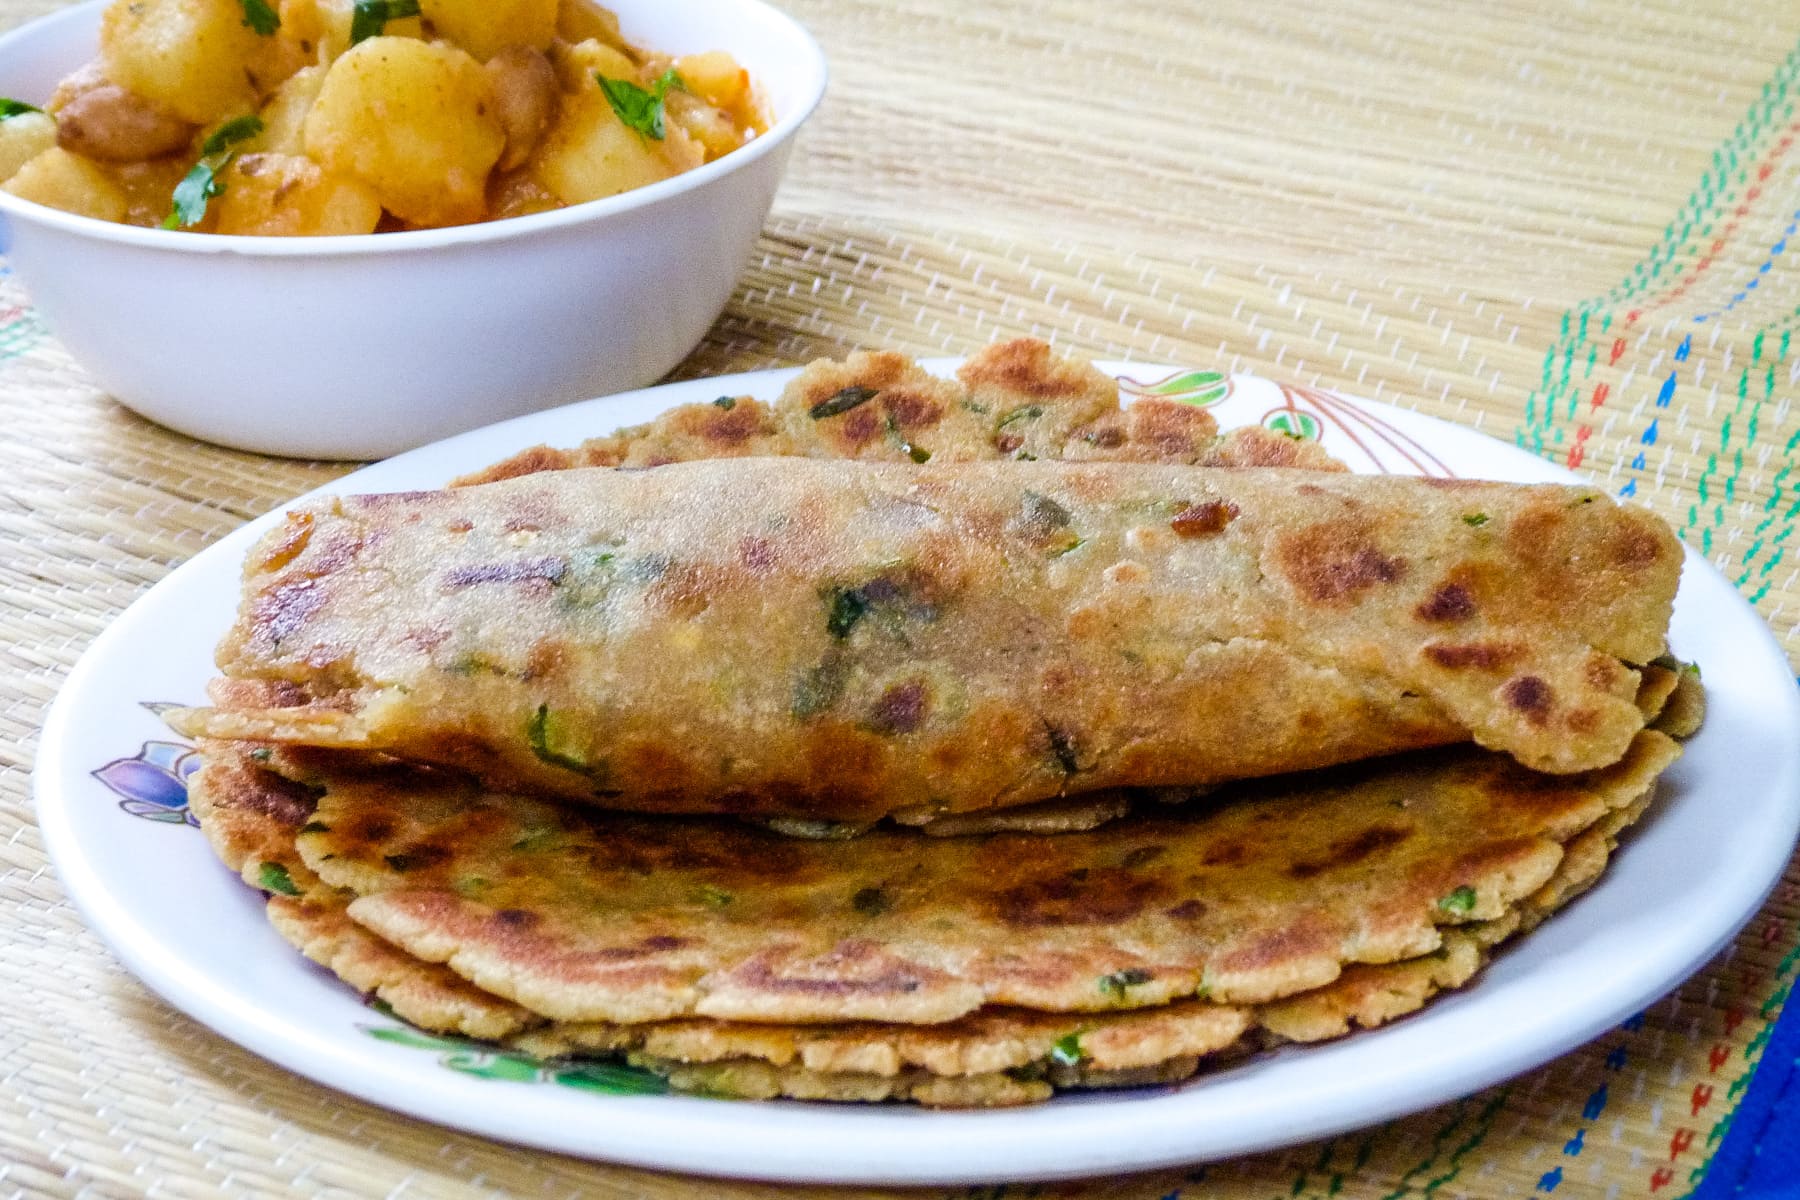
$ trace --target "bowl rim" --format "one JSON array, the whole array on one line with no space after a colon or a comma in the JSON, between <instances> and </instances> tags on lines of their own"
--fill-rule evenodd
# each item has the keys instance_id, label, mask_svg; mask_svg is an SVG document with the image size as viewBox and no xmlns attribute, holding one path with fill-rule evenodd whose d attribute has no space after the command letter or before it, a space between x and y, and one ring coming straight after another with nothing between
<instances>
[{"instance_id":1,"label":"bowl rim","mask_svg":"<svg viewBox=\"0 0 1800 1200\"><path fill-rule=\"evenodd\" d=\"M765 133L727 155L666 180L607 197L541 213L436 229L314 237L278 237L218 234L145 228L105 221L52 208L0 191L0 214L97 240L174 253L224 254L251 257L301 257L371 256L434 250L452 246L528 238L534 234L601 222L701 188L750 166L788 142L816 110L823 97L830 72L821 46L800 22L766 0L722 0L751 12L792 40L799 53L794 69L802 77L798 101ZM54 25L96 22L111 0L91 0L41 17L0 35L0 62L20 43Z\"/></svg>"}]
</instances>

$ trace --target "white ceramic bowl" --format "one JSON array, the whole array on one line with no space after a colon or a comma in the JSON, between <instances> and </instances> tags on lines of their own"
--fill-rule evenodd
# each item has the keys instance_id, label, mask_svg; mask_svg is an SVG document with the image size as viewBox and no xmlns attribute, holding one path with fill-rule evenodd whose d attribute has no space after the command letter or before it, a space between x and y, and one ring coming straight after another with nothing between
<instances>
[{"instance_id":1,"label":"white ceramic bowl","mask_svg":"<svg viewBox=\"0 0 1800 1200\"><path fill-rule=\"evenodd\" d=\"M146 417L205 440L276 455L333 458L381 457L508 416L645 385L669 371L703 336L724 305L762 227L798 130L822 97L827 72L819 46L797 23L759 0L609 0L628 39L670 54L728 49L764 88L775 117L768 134L717 161L647 188L549 213L443 230L311 239L256 238L138 229L63 213L0 193L0 212L12 262L49 326L104 389ZM62 77L94 56L103 0L96 0L29 24L0 40L0 94L41 104Z\"/></svg>"}]
</instances>

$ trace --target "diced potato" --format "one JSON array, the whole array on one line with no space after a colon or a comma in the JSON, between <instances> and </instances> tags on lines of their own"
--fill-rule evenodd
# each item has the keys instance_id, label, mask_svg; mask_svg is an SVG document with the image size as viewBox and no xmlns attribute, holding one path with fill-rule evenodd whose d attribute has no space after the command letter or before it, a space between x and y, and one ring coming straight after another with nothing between
<instances>
[{"instance_id":1,"label":"diced potato","mask_svg":"<svg viewBox=\"0 0 1800 1200\"><path fill-rule=\"evenodd\" d=\"M281 0L279 9L283 33L295 39L311 62L329 64L349 49L354 17L354 0ZM385 36L423 39L423 24L418 16L387 21L381 32Z\"/></svg>"},{"instance_id":2,"label":"diced potato","mask_svg":"<svg viewBox=\"0 0 1800 1200\"><path fill-rule=\"evenodd\" d=\"M195 133L194 125L107 79L96 62L92 62L60 82L48 108L56 117L57 144L66 150L102 162L126 162L156 158L186 148Z\"/></svg>"},{"instance_id":3,"label":"diced potato","mask_svg":"<svg viewBox=\"0 0 1800 1200\"><path fill-rule=\"evenodd\" d=\"M41 113L24 113L0 121L0 180L10 179L29 161L55 145L57 141L57 126L53 119Z\"/></svg>"},{"instance_id":4,"label":"diced potato","mask_svg":"<svg viewBox=\"0 0 1800 1200\"><path fill-rule=\"evenodd\" d=\"M125 196L127 208L123 221L127 224L143 227L158 227L171 212L173 201L173 191L189 170L191 163L185 156L172 156L138 163L120 164L111 168L109 174ZM209 232L212 215L209 207L207 218L194 228Z\"/></svg>"},{"instance_id":5,"label":"diced potato","mask_svg":"<svg viewBox=\"0 0 1800 1200\"><path fill-rule=\"evenodd\" d=\"M385 208L407 222L422 226L466 223L483 217L487 176L504 148L505 136L498 119L492 85L481 65L463 51L444 44L378 36L353 47L332 65L304 125L307 154L331 173L353 176L371 186Z\"/></svg>"},{"instance_id":6,"label":"diced potato","mask_svg":"<svg viewBox=\"0 0 1800 1200\"><path fill-rule=\"evenodd\" d=\"M557 36L558 0L420 0L421 15L440 36L449 38L478 59L485 61L509 46L525 46L538 51L546 51Z\"/></svg>"},{"instance_id":7,"label":"diced potato","mask_svg":"<svg viewBox=\"0 0 1800 1200\"><path fill-rule=\"evenodd\" d=\"M589 40L573 44L560 44L553 49L551 58L564 92L577 92L593 89L596 73L610 78L636 80L638 76L638 65L614 47L597 40Z\"/></svg>"},{"instance_id":8,"label":"diced potato","mask_svg":"<svg viewBox=\"0 0 1800 1200\"><path fill-rule=\"evenodd\" d=\"M5 190L24 199L62 210L111 222L122 221L127 209L126 196L97 164L53 146L28 161L3 185Z\"/></svg>"},{"instance_id":9,"label":"diced potato","mask_svg":"<svg viewBox=\"0 0 1800 1200\"><path fill-rule=\"evenodd\" d=\"M121 86L197 125L255 109L257 98L250 71L251 62L263 53L260 36L245 25L241 0L132 0L107 6L100 31L104 75Z\"/></svg>"},{"instance_id":10,"label":"diced potato","mask_svg":"<svg viewBox=\"0 0 1800 1200\"><path fill-rule=\"evenodd\" d=\"M539 179L566 204L575 204L608 196L660 181L679 172L678 154L702 157L697 145L676 127L669 127L670 136L661 143L641 136L621 122L596 84L564 100L562 114L544 141L534 165Z\"/></svg>"},{"instance_id":11,"label":"diced potato","mask_svg":"<svg viewBox=\"0 0 1800 1200\"><path fill-rule=\"evenodd\" d=\"M749 91L749 75L730 54L721 50L679 57L672 62L687 89L717 108L729 110L743 101Z\"/></svg>"},{"instance_id":12,"label":"diced potato","mask_svg":"<svg viewBox=\"0 0 1800 1200\"><path fill-rule=\"evenodd\" d=\"M257 38L257 47L246 66L257 94L264 97L314 60L306 45L284 28L275 35Z\"/></svg>"},{"instance_id":13,"label":"diced potato","mask_svg":"<svg viewBox=\"0 0 1800 1200\"><path fill-rule=\"evenodd\" d=\"M261 153L238 156L224 174L222 195L215 201L218 211L217 233L274 236L319 236L372 233L381 217L382 206L374 191L359 180L326 174L316 163L302 156Z\"/></svg>"},{"instance_id":14,"label":"diced potato","mask_svg":"<svg viewBox=\"0 0 1800 1200\"><path fill-rule=\"evenodd\" d=\"M666 118L684 131L704 148L706 160L710 161L739 148L743 143L743 134L728 115L699 97L673 90L666 95Z\"/></svg>"},{"instance_id":15,"label":"diced potato","mask_svg":"<svg viewBox=\"0 0 1800 1200\"><path fill-rule=\"evenodd\" d=\"M250 151L294 155L305 154L304 123L323 86L327 72L326 66L313 66L300 71L286 81L266 103L260 113L265 128L247 145Z\"/></svg>"},{"instance_id":16,"label":"diced potato","mask_svg":"<svg viewBox=\"0 0 1800 1200\"><path fill-rule=\"evenodd\" d=\"M557 36L567 43L577 43L591 39L599 41L622 51L629 51L629 47L622 35L616 15L593 0L559 0L556 24Z\"/></svg>"}]
</instances>

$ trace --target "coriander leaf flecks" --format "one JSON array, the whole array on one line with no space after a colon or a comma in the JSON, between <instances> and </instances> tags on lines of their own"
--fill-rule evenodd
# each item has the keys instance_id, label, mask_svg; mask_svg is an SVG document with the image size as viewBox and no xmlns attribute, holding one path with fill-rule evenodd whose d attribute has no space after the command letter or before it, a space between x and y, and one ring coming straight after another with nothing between
<instances>
[{"instance_id":1,"label":"coriander leaf flecks","mask_svg":"<svg viewBox=\"0 0 1800 1200\"><path fill-rule=\"evenodd\" d=\"M224 188L217 178L234 156L237 144L257 136L264 128L262 120L254 115L245 115L222 124L203 143L201 157L176 187L172 197L172 210L162 223L164 229L190 228L203 221L209 200L223 193Z\"/></svg>"},{"instance_id":2,"label":"coriander leaf flecks","mask_svg":"<svg viewBox=\"0 0 1800 1200\"><path fill-rule=\"evenodd\" d=\"M568 739L569 732L561 715L550 709L548 705L541 705L527 722L527 741L535 756L546 764L583 774L591 773L589 764L563 749Z\"/></svg>"},{"instance_id":3,"label":"coriander leaf flecks","mask_svg":"<svg viewBox=\"0 0 1800 1200\"><path fill-rule=\"evenodd\" d=\"M709 884L703 884L697 889L696 898L703 904L712 908L724 908L733 903L735 898L730 892Z\"/></svg>"},{"instance_id":4,"label":"coriander leaf flecks","mask_svg":"<svg viewBox=\"0 0 1800 1200\"><path fill-rule=\"evenodd\" d=\"M812 406L808 414L811 419L818 420L848 412L878 395L878 389L860 386L850 386L842 389L826 399Z\"/></svg>"},{"instance_id":5,"label":"coriander leaf flecks","mask_svg":"<svg viewBox=\"0 0 1800 1200\"><path fill-rule=\"evenodd\" d=\"M1070 1067L1078 1066L1085 1056L1081 1044L1081 1031L1075 1031L1058 1038L1053 1044L1050 1053L1051 1060L1058 1065Z\"/></svg>"},{"instance_id":6,"label":"coriander leaf flecks","mask_svg":"<svg viewBox=\"0 0 1800 1200\"><path fill-rule=\"evenodd\" d=\"M241 142L251 139L263 131L264 123L258 116L251 114L235 118L220 125L202 144L202 156L213 156L225 153Z\"/></svg>"},{"instance_id":7,"label":"coriander leaf flecks","mask_svg":"<svg viewBox=\"0 0 1800 1200\"><path fill-rule=\"evenodd\" d=\"M265 0L241 0L243 15L243 24L260 36L268 37L273 35L280 29L281 23L278 12Z\"/></svg>"},{"instance_id":8,"label":"coriander leaf flecks","mask_svg":"<svg viewBox=\"0 0 1800 1200\"><path fill-rule=\"evenodd\" d=\"M677 70L670 68L647 90L626 79L613 79L596 72L595 77L614 112L622 123L643 137L660 141L666 137L665 116L665 98L670 89L688 90Z\"/></svg>"},{"instance_id":9,"label":"coriander leaf flecks","mask_svg":"<svg viewBox=\"0 0 1800 1200\"><path fill-rule=\"evenodd\" d=\"M292 897L301 895L300 889L294 884L288 871L282 864L271 862L264 862L259 865L258 876L259 886L266 891Z\"/></svg>"},{"instance_id":10,"label":"coriander leaf flecks","mask_svg":"<svg viewBox=\"0 0 1800 1200\"><path fill-rule=\"evenodd\" d=\"M1154 978L1153 972L1140 968L1127 968L1101 977L1098 982L1099 990L1116 1000L1123 1000L1129 988L1149 982Z\"/></svg>"},{"instance_id":11,"label":"coriander leaf flecks","mask_svg":"<svg viewBox=\"0 0 1800 1200\"><path fill-rule=\"evenodd\" d=\"M10 98L0 98L0 120L33 113L42 113L42 109L22 101Z\"/></svg>"},{"instance_id":12,"label":"coriander leaf flecks","mask_svg":"<svg viewBox=\"0 0 1800 1200\"><path fill-rule=\"evenodd\" d=\"M1457 888L1438 901L1438 906L1445 913L1454 916L1466 916L1472 912L1476 904L1477 894L1472 887L1465 885Z\"/></svg>"},{"instance_id":13,"label":"coriander leaf flecks","mask_svg":"<svg viewBox=\"0 0 1800 1200\"><path fill-rule=\"evenodd\" d=\"M734 409L736 404L736 398L729 396L720 396L712 401L713 406L728 411Z\"/></svg>"},{"instance_id":14,"label":"coriander leaf flecks","mask_svg":"<svg viewBox=\"0 0 1800 1200\"><path fill-rule=\"evenodd\" d=\"M356 0L353 11L351 30L351 46L370 38L383 35L388 22L420 15L420 6L418 0Z\"/></svg>"},{"instance_id":15,"label":"coriander leaf flecks","mask_svg":"<svg viewBox=\"0 0 1800 1200\"><path fill-rule=\"evenodd\" d=\"M1479 527L1488 523L1490 519L1487 513L1477 513L1467 514L1462 517L1463 523L1471 527Z\"/></svg>"},{"instance_id":16,"label":"coriander leaf flecks","mask_svg":"<svg viewBox=\"0 0 1800 1200\"><path fill-rule=\"evenodd\" d=\"M866 595L859 589L838 589L831 594L826 628L833 638L844 639L869 610L870 604Z\"/></svg>"}]
</instances>

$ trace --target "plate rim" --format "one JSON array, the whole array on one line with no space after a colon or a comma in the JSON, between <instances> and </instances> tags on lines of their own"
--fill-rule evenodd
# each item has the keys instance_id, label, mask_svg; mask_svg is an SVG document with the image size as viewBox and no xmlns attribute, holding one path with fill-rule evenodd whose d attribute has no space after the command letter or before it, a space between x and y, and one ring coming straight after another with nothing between
<instances>
[{"instance_id":1,"label":"plate rim","mask_svg":"<svg viewBox=\"0 0 1800 1200\"><path fill-rule=\"evenodd\" d=\"M755 390L778 387L799 368L775 368L665 384L518 417L454 436L359 469L271 508L197 553L142 593L93 640L64 680L46 717L32 769L34 805L47 854L67 896L119 961L168 1004L247 1050L299 1076L406 1117L493 1139L608 1162L712 1176L798 1183L909 1185L1076 1178L1112 1171L1168 1168L1256 1152L1375 1124L1488 1087L1562 1056L1691 976L1735 937L1778 884L1800 830L1800 689L1786 689L1784 726L1796 734L1779 747L1781 762L1766 790L1786 790L1786 829L1769 831L1763 863L1733 863L1728 907L1742 914L1686 936L1682 969L1641 970L1630 986L1612 985L1608 1004L1590 1007L1578 1021L1546 1010L1526 1037L1511 1029L1506 1049L1461 1052L1459 1070L1399 1068L1376 1080L1382 1097L1345 1095L1340 1084L1327 1105L1309 1095L1308 1114L1208 1148L1193 1126L1198 1114L1181 1112L1204 1087L1122 1102L1103 1097L1032 1109L939 1113L889 1106L867 1109L782 1102L751 1107L689 1097L579 1097L614 1125L635 1126L593 1144L594 1122L573 1130L547 1130L532 1119L513 1119L504 1104L487 1103L480 1119L457 1110L461 1088L420 1089L421 1077L446 1085L432 1059L401 1060L365 1053L346 1063L339 1033L311 1030L265 1016L233 987L226 987L158 941L156 927L136 918L97 872L75 829L64 780L84 774L73 760L76 703L154 605L224 558L237 556L291 504L478 446L481 462L532 444L529 430L593 413L604 428L607 408L701 385ZM1466 439L1530 460L1545 478L1583 478L1473 429L1393 406L1333 392L1363 409L1429 435ZM1741 648L1740 659L1779 664L1793 682L1785 651L1759 614L1711 565L1685 549L1684 580L1694 571L1753 623L1761 645ZM823 1121L848 1135L885 1143L865 1168L838 1159L820 1162L813 1146L781 1146L786 1125L805 1130ZM1157 364L1101 361L1094 365L1111 374L1185 369ZM758 1121L707 1120L707 1111L758 1114ZM1007 1161L1006 1148L1014 1144L1036 1155L1036 1162ZM961 358L921 359L927 369L940 374ZM928 1150L915 1145L924 1120L936 1124ZM666 1116L644 1117L646 1099L669 1105ZM1432 1013L1471 997L1465 992L1434 1001ZM1087 1150L1066 1136L1078 1129L1094 1147ZM1315 1056L1339 1042L1296 1052ZM1349 1040L1365 1044L1383 1030ZM721 1140L738 1148L720 1155ZM1372 1083L1360 1075L1354 1092Z\"/></svg>"}]
</instances>

